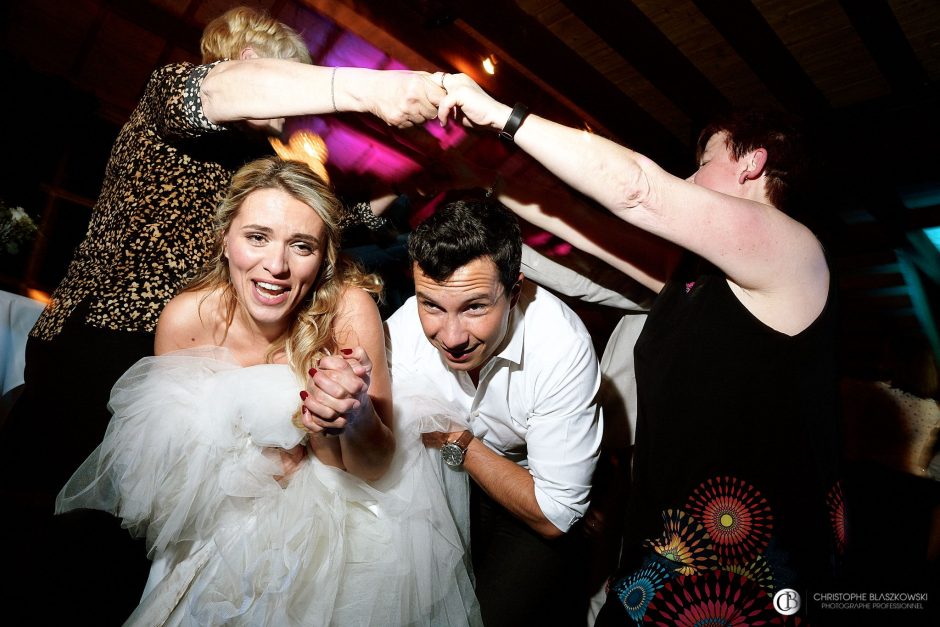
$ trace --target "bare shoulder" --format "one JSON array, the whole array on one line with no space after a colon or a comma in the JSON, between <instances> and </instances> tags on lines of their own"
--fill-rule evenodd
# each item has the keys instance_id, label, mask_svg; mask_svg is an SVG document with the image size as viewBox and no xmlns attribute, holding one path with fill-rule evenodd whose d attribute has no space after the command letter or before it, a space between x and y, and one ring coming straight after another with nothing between
<instances>
[{"instance_id":1,"label":"bare shoulder","mask_svg":"<svg viewBox=\"0 0 940 627\"><path fill-rule=\"evenodd\" d=\"M341 294L337 307L337 316L342 317L364 315L368 316L373 313L378 314L378 309L375 298L371 293L359 287L351 286L345 286Z\"/></svg>"},{"instance_id":2,"label":"bare shoulder","mask_svg":"<svg viewBox=\"0 0 940 627\"><path fill-rule=\"evenodd\" d=\"M789 250L771 265L772 277L762 289L747 289L729 277L729 283L736 296L749 311L765 324L778 331L793 336L808 328L824 310L829 300L831 276L825 252L822 245L812 232L802 225L780 239L788 244Z\"/></svg>"},{"instance_id":3,"label":"bare shoulder","mask_svg":"<svg viewBox=\"0 0 940 627\"><path fill-rule=\"evenodd\" d=\"M208 290L184 292L171 299L162 312L157 325L155 344L156 355L176 350L211 344L214 330L221 321L220 293Z\"/></svg>"},{"instance_id":4,"label":"bare shoulder","mask_svg":"<svg viewBox=\"0 0 940 627\"><path fill-rule=\"evenodd\" d=\"M383 334L381 318L376 302L372 294L361 288L352 286L346 286L341 294L337 307L335 322L337 339L342 345L344 338L352 334L360 338L374 334Z\"/></svg>"}]
</instances>

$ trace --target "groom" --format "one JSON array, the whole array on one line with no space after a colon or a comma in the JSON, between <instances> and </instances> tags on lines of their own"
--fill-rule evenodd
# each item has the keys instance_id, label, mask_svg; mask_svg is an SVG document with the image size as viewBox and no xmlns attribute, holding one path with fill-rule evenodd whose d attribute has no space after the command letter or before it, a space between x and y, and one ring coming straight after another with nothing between
<instances>
[{"instance_id":1,"label":"groom","mask_svg":"<svg viewBox=\"0 0 940 627\"><path fill-rule=\"evenodd\" d=\"M520 272L521 236L515 217L494 199L484 198L448 202L414 231L409 243L417 293L386 321L393 389L402 384L417 386L445 402L462 407L470 428L464 431L427 433L424 437L425 445L441 449L444 461L457 469L463 468L471 478L471 550L479 600L486 627L531 624L583 624L586 616L585 564L581 529L574 529L589 505L588 499L602 435L602 420L595 400L601 378L590 335L574 312L546 290L524 281Z\"/></svg>"}]
</instances>

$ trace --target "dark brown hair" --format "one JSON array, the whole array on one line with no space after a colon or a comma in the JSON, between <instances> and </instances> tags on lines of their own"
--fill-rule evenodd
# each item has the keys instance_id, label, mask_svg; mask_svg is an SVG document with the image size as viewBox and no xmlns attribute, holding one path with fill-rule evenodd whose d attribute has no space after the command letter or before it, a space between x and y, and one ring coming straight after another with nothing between
<instances>
[{"instance_id":1,"label":"dark brown hair","mask_svg":"<svg viewBox=\"0 0 940 627\"><path fill-rule=\"evenodd\" d=\"M769 199L775 207L790 215L795 213L794 199L804 181L806 157L803 146L803 136L795 121L785 114L775 111L756 109L745 109L734 111L715 120L704 128L698 137L696 159L700 160L709 139L717 133L726 133L726 145L735 159L739 159L749 152L762 147L768 152L765 170L767 180L767 191Z\"/></svg>"}]
</instances>

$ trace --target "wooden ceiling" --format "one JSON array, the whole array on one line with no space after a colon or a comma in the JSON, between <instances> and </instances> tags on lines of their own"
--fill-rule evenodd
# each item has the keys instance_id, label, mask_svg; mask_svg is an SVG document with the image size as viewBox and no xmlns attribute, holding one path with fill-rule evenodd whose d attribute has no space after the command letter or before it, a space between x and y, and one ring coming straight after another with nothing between
<instances>
[{"instance_id":1,"label":"wooden ceiling","mask_svg":"<svg viewBox=\"0 0 940 627\"><path fill-rule=\"evenodd\" d=\"M504 102L524 101L539 114L609 137L651 156L676 175L691 172L696 131L713 115L734 106L759 105L781 108L801 116L814 134L818 196L847 307L846 332L869 352L887 326L920 333L940 351L936 330L940 258L921 230L940 223L940 1L927 0L271 0L257 4L301 30L320 33L310 45L315 61L323 62L345 34L352 33L387 55L375 63L468 73ZM196 59L200 32L207 20L236 3L226 0L15 0L4 6L4 48L38 72L57 76L98 100L97 114L120 124L127 117L152 69L169 61ZM417 132L399 134L367 121L348 122L377 141L394 145L422 166L431 167L446 151ZM520 156L500 153L487 165L505 168L520 176L544 176ZM480 61L491 54L497 63L495 75L484 74ZM479 155L483 150L472 137L456 148Z\"/></svg>"}]
</instances>

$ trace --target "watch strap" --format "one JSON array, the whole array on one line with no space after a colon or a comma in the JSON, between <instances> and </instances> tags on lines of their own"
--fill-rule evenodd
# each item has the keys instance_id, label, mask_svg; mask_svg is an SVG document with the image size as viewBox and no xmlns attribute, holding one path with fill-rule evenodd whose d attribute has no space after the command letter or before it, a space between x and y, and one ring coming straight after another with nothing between
<instances>
[{"instance_id":1,"label":"watch strap","mask_svg":"<svg viewBox=\"0 0 940 627\"><path fill-rule=\"evenodd\" d=\"M508 142L513 142L515 133L516 133L529 113L527 106L521 103L516 103L513 108L511 113L506 123L503 128L499 133L500 138Z\"/></svg>"},{"instance_id":2,"label":"watch strap","mask_svg":"<svg viewBox=\"0 0 940 627\"><path fill-rule=\"evenodd\" d=\"M452 443L458 446L464 453L467 449L474 436L473 432L469 430L465 430L459 435L457 439L452 441Z\"/></svg>"}]
</instances>

